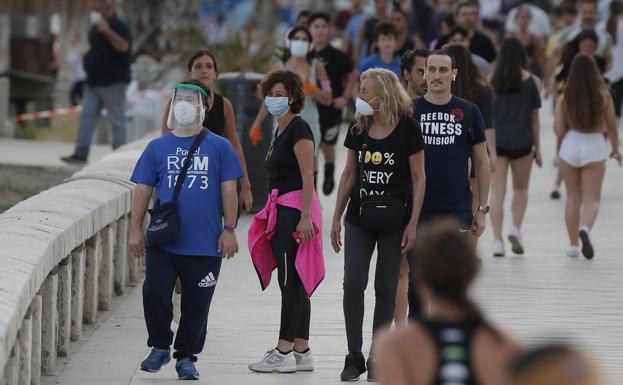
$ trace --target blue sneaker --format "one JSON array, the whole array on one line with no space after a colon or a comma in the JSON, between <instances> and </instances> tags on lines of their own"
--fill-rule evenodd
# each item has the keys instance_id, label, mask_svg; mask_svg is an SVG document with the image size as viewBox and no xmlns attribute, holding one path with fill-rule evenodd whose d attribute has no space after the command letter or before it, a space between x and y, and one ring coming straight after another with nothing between
<instances>
[{"instance_id":1,"label":"blue sneaker","mask_svg":"<svg viewBox=\"0 0 623 385\"><path fill-rule=\"evenodd\" d=\"M181 380L199 380L199 374L194 365L194 362L189 358L184 358L177 361L176 366L176 370L178 374L178 378Z\"/></svg>"},{"instance_id":2,"label":"blue sneaker","mask_svg":"<svg viewBox=\"0 0 623 385\"><path fill-rule=\"evenodd\" d=\"M150 354L145 360L141 362L141 370L146 372L155 373L159 371L163 365L164 365L171 361L170 350L168 349L153 348Z\"/></svg>"}]
</instances>

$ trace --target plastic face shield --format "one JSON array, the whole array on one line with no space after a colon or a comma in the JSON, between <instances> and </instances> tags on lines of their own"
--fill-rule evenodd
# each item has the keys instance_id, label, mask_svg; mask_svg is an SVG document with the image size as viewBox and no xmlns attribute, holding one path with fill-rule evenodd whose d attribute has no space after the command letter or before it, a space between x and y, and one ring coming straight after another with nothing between
<instances>
[{"instance_id":1,"label":"plastic face shield","mask_svg":"<svg viewBox=\"0 0 623 385\"><path fill-rule=\"evenodd\" d=\"M171 103L167 120L167 125L171 130L180 129L184 129L188 130L195 129L202 127L206 112L206 109L203 100L207 99L207 93L202 88L195 85L181 83L176 85L171 99Z\"/></svg>"}]
</instances>

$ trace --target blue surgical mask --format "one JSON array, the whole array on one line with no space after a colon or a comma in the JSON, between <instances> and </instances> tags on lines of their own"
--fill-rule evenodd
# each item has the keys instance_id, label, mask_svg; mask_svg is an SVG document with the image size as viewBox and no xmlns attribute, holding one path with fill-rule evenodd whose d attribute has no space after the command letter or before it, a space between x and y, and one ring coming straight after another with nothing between
<instances>
[{"instance_id":1,"label":"blue surgical mask","mask_svg":"<svg viewBox=\"0 0 623 385\"><path fill-rule=\"evenodd\" d=\"M267 96L265 99L265 105L270 113L272 115L277 118L284 116L289 110L289 102L288 97L274 97Z\"/></svg>"}]
</instances>

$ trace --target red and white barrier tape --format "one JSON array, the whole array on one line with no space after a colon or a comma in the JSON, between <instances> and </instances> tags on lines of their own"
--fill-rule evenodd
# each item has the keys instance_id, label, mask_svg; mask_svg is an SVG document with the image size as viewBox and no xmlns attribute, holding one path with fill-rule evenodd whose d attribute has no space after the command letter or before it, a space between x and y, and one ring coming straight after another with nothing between
<instances>
[{"instance_id":1,"label":"red and white barrier tape","mask_svg":"<svg viewBox=\"0 0 623 385\"><path fill-rule=\"evenodd\" d=\"M45 111L41 111L29 113L20 114L15 116L15 121L19 122L22 121L27 121L48 118L76 113L80 112L82 110L82 106L78 105L80 106L75 106L66 108L62 108L52 109Z\"/></svg>"}]
</instances>

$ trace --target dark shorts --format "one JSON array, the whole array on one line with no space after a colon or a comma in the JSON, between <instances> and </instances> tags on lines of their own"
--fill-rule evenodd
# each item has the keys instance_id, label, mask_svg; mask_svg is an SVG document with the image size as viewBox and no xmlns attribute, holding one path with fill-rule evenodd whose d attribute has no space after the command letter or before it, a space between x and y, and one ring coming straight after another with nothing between
<instances>
[{"instance_id":1,"label":"dark shorts","mask_svg":"<svg viewBox=\"0 0 623 385\"><path fill-rule=\"evenodd\" d=\"M340 123L335 124L335 125L327 127L321 127L321 143L331 145L335 145L338 139L340 130Z\"/></svg>"},{"instance_id":2,"label":"dark shorts","mask_svg":"<svg viewBox=\"0 0 623 385\"><path fill-rule=\"evenodd\" d=\"M533 146L532 145L524 147L517 149L509 149L498 147L496 147L497 151L497 156L507 157L511 160L519 159L529 155L533 153Z\"/></svg>"}]
</instances>

